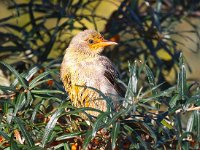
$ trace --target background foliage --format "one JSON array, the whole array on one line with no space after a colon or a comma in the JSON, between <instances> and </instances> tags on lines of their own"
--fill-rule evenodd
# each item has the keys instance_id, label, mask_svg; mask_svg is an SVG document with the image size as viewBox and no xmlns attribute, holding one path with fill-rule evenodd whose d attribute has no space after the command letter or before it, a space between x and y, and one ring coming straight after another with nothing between
<instances>
[{"instance_id":1,"label":"background foliage","mask_svg":"<svg viewBox=\"0 0 200 150\"><path fill-rule=\"evenodd\" d=\"M186 67L190 66L184 59L180 52L179 45L187 47L187 43L182 43L177 37L186 39L196 44L196 49L187 48L191 51L198 51L199 45L191 37L183 34L187 32L196 35L199 39L199 26L190 20L199 17L200 2L185 0L178 1L165 0L161 1L123 0L118 3L110 0L109 4L117 7L109 18L96 13L97 8L103 1L78 0L74 1L54 0L34 0L26 1L10 0L6 1L8 8L15 13L0 20L0 47L1 69L4 75L11 82L9 86L1 84L0 117L0 148L5 149L86 149L96 149L100 148L107 149L198 149L200 145L200 118L199 109L200 105L199 86L198 82L186 82ZM105 54L114 61L121 73L123 81L127 84L126 98L122 98L124 104L117 113L110 108L107 112L103 112L95 119L90 116L85 120L78 115L89 109L95 110L91 108L74 108L71 104L59 78L59 68L63 54L71 38L76 32L88 28L88 23L92 24L94 29L98 29L98 22L103 20L106 24L103 33L107 39L119 42L115 50L106 49ZM184 21L190 25L191 30L176 30L176 25ZM173 72L174 82L167 78Z\"/></svg>"}]
</instances>

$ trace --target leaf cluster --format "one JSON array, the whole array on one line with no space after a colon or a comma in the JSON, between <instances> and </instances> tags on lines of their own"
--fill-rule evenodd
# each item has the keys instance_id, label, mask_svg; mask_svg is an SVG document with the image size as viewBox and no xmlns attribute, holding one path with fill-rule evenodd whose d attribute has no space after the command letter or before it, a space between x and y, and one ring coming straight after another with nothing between
<instances>
[{"instance_id":1,"label":"leaf cluster","mask_svg":"<svg viewBox=\"0 0 200 150\"><path fill-rule=\"evenodd\" d=\"M96 89L93 89L100 93L108 103L106 113L92 108L74 108L68 99L57 76L57 69L53 67L50 68L46 66L41 67L35 66L28 71L20 74L11 66L2 62L0 63L13 73L15 77L10 87L0 86L0 89L5 92L1 97L0 105L1 107L1 115L0 136L2 140L0 144L1 148L21 149L41 149L45 148L58 149L63 148L67 150L71 147L92 149L96 148L113 149L117 148L124 149L198 149L200 136L199 128L200 124L200 115L199 111L200 105L200 96L199 85L195 83L188 83L186 80L186 74L182 56L180 58L178 81L177 85L163 91L158 88L163 85L157 85L152 72L147 65L137 62L129 67L131 76L130 77L125 98L118 98L123 102L118 111L113 110L109 102L112 100ZM145 89L138 84L140 79L141 74L144 74L148 84ZM86 113L88 110L93 111L99 111L99 116L95 118ZM187 123L183 123L186 113L189 116ZM81 118L79 114L86 114L88 118ZM53 62L50 66L57 66Z\"/></svg>"}]
</instances>

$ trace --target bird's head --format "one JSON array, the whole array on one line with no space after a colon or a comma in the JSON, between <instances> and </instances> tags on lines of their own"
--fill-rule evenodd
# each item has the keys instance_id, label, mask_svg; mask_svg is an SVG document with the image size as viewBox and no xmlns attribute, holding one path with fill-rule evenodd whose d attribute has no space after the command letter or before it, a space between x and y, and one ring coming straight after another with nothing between
<instances>
[{"instance_id":1,"label":"bird's head","mask_svg":"<svg viewBox=\"0 0 200 150\"><path fill-rule=\"evenodd\" d=\"M69 47L72 50L85 53L94 54L98 54L102 52L104 48L104 47L112 45L116 45L118 43L110 41L104 39L104 37L98 32L94 30L84 30L76 35L71 41Z\"/></svg>"}]
</instances>

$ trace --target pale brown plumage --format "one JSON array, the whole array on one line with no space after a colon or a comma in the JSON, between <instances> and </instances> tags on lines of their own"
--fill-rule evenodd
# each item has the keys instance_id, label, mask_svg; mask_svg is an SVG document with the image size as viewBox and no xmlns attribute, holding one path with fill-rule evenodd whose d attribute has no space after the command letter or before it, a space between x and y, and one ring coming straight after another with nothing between
<instances>
[{"instance_id":1,"label":"pale brown plumage","mask_svg":"<svg viewBox=\"0 0 200 150\"><path fill-rule=\"evenodd\" d=\"M92 30L85 30L76 35L71 41L69 46L67 49L61 65L61 78L65 88L68 93L73 104L77 107L90 107L98 109L102 111L106 111L107 107L106 106L106 100L99 100L100 96L99 93L92 89L86 87L92 87L99 90L106 95L111 97L113 99L112 103L113 103L115 107L120 104L116 97L124 96L125 88L121 84L116 81L119 77L118 73L115 68L107 57L99 55L103 50L105 46L113 45L117 43L113 42L107 41L101 36L101 34L96 31ZM95 112L88 111L89 114L96 116L99 114Z\"/></svg>"}]
</instances>

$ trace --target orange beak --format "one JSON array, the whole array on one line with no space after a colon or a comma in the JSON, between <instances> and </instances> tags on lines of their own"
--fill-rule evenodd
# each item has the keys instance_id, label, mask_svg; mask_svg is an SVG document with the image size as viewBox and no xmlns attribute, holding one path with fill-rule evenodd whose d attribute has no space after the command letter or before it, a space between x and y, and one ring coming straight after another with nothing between
<instances>
[{"instance_id":1,"label":"orange beak","mask_svg":"<svg viewBox=\"0 0 200 150\"><path fill-rule=\"evenodd\" d=\"M118 43L106 40L101 40L103 41L100 41L92 46L96 47L104 47L112 45L117 45Z\"/></svg>"},{"instance_id":2,"label":"orange beak","mask_svg":"<svg viewBox=\"0 0 200 150\"><path fill-rule=\"evenodd\" d=\"M113 45L117 45L118 43L106 40L104 40L99 43L99 44L104 47L107 46Z\"/></svg>"}]
</instances>

